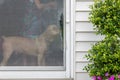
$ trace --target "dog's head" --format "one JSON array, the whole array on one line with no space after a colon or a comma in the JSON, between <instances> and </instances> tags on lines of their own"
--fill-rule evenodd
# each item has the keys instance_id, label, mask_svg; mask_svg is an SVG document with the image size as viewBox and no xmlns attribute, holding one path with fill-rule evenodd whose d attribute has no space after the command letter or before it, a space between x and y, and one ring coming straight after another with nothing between
<instances>
[{"instance_id":1,"label":"dog's head","mask_svg":"<svg viewBox=\"0 0 120 80\"><path fill-rule=\"evenodd\" d=\"M58 28L56 25L49 25L47 31L49 31L49 35L50 34L54 36L58 35L60 32L59 26Z\"/></svg>"}]
</instances>

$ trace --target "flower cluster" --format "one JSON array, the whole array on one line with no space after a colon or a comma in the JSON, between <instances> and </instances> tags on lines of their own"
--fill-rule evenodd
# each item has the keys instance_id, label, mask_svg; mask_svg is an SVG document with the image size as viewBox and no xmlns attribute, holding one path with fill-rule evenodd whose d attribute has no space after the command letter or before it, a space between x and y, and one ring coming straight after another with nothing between
<instances>
[{"instance_id":1,"label":"flower cluster","mask_svg":"<svg viewBox=\"0 0 120 80\"><path fill-rule=\"evenodd\" d=\"M93 75L92 80L102 80L102 77L100 76L94 76Z\"/></svg>"},{"instance_id":2,"label":"flower cluster","mask_svg":"<svg viewBox=\"0 0 120 80\"><path fill-rule=\"evenodd\" d=\"M111 75L108 73L105 74L106 79L105 80L106 80L117 80L115 79L120 80L120 74L116 76L112 75ZM93 80L104 80L104 79L101 78L103 77L99 76L93 76L92 79Z\"/></svg>"}]
</instances>

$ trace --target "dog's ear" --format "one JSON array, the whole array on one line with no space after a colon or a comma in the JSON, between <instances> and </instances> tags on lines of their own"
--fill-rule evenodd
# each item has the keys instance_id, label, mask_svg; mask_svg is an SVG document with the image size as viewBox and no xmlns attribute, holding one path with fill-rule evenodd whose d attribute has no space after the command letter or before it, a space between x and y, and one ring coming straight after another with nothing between
<instances>
[{"instance_id":1,"label":"dog's ear","mask_svg":"<svg viewBox=\"0 0 120 80\"><path fill-rule=\"evenodd\" d=\"M52 31L59 31L59 28L55 25L51 25L49 26Z\"/></svg>"}]
</instances>

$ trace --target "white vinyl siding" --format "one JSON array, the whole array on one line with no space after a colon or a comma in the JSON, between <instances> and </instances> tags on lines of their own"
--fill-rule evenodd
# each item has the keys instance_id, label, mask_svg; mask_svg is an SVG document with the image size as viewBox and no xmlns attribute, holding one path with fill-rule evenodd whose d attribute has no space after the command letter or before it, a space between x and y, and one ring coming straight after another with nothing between
<instances>
[{"instance_id":1,"label":"white vinyl siding","mask_svg":"<svg viewBox=\"0 0 120 80\"><path fill-rule=\"evenodd\" d=\"M88 50L91 48L92 44L96 43L96 42L101 40L104 36L97 35L96 37L96 35L94 29L93 31L93 26L89 21L89 15L91 8L90 10L89 5L93 4L93 1L91 0L76 0L75 5L75 37L76 35L75 40L75 80L91 80L91 79L86 71L83 70L84 66L88 64L89 63L87 59L84 57L86 53L87 55Z\"/></svg>"}]
</instances>

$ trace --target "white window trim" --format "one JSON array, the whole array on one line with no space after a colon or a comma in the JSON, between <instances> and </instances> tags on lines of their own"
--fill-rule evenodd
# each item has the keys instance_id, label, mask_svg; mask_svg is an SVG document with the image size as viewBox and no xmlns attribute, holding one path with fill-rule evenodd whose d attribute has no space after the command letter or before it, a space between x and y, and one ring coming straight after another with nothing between
<instances>
[{"instance_id":1,"label":"white window trim","mask_svg":"<svg viewBox=\"0 0 120 80\"><path fill-rule=\"evenodd\" d=\"M74 49L74 39L73 41L74 37L73 39L74 33L74 23L73 10L74 12L73 8L74 0L66 0L65 3L65 16L64 16L66 20L65 19L66 33L66 40L67 38L66 45L66 60L65 64L66 68L65 70L59 70L61 71L56 70L52 71L53 70L49 71L51 70L47 71L48 70L42 71L36 71L38 70L34 71L16 71L18 70L13 71L1 70L0 73L0 79L54 79L69 78L73 78L74 66L73 67L74 63L73 65L74 60L74 56L73 55L74 51L73 47ZM1 66L0 68L2 68Z\"/></svg>"}]
</instances>

